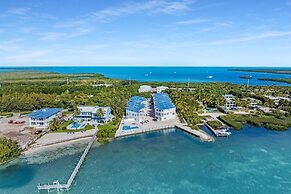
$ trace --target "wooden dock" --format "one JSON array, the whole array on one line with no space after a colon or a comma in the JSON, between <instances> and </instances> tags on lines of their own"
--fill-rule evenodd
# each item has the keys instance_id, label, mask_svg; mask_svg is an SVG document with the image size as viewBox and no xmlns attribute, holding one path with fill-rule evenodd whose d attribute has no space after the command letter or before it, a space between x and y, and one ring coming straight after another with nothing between
<instances>
[{"instance_id":1,"label":"wooden dock","mask_svg":"<svg viewBox=\"0 0 291 194\"><path fill-rule=\"evenodd\" d=\"M217 137L227 137L232 133L219 129L217 130L212 127L206 122L205 121L205 126Z\"/></svg>"},{"instance_id":2,"label":"wooden dock","mask_svg":"<svg viewBox=\"0 0 291 194\"><path fill-rule=\"evenodd\" d=\"M68 180L66 184L61 184L57 181L56 181L52 184L47 184L41 185L40 183L37 187L38 191L45 190L50 191L48 190L54 189L61 190L65 189L69 189L71 186L76 176L88 153L93 144L97 137L97 129L96 131L93 135L93 136L87 146L77 164Z\"/></svg>"}]
</instances>

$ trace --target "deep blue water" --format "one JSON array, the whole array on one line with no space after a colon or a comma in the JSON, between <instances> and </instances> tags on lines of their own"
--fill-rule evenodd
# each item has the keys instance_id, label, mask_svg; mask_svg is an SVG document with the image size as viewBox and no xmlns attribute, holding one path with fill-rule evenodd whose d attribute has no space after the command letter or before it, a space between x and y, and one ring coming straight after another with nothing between
<instances>
[{"instance_id":1,"label":"deep blue water","mask_svg":"<svg viewBox=\"0 0 291 194\"><path fill-rule=\"evenodd\" d=\"M247 80L239 78L241 76L251 76L254 78L250 80L250 85L289 85L285 83L274 82L260 81L256 78L291 78L291 75L285 74L254 73L252 72L242 72L228 71L231 67L83 67L79 67L35 67L17 68L9 69L12 70L22 70L20 69L45 71L63 73L100 73L110 78L129 79L141 81L151 81L166 82L170 81L175 82L187 82L188 80L191 82L229 82L239 84L246 84ZM291 68L285 68L249 67L244 69L280 69L291 70ZM0 70L1 71L10 71L7 68ZM213 78L209 78L210 75Z\"/></svg>"},{"instance_id":2,"label":"deep blue water","mask_svg":"<svg viewBox=\"0 0 291 194\"><path fill-rule=\"evenodd\" d=\"M233 132L230 138L220 139L213 143L203 143L179 131L158 132L120 139L101 146L96 145L90 152L77 177L72 189L68 193L76 194L83 193L170 193L185 194L189 193L206 194L210 193L219 194L247 193L252 194L286 194L291 193L291 148L290 143L291 131L283 132L270 131L263 128L249 127L245 126L240 132ZM8 168L0 169L0 193L22 193L37 193L36 186L39 182L44 183L51 182L57 179L64 183L77 161L85 145L77 145L66 149L52 150L41 155L25 158ZM70 155L57 157L55 156L69 151L75 150Z\"/></svg>"}]
</instances>

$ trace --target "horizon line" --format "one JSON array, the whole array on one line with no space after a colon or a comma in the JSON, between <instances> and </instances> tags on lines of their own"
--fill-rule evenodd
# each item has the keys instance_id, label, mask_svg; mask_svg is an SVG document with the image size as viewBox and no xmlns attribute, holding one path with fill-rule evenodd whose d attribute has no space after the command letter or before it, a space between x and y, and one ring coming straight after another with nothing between
<instances>
[{"instance_id":1,"label":"horizon line","mask_svg":"<svg viewBox=\"0 0 291 194\"><path fill-rule=\"evenodd\" d=\"M229 67L249 68L261 67L266 68L291 68L291 64L290 66L280 66L282 67L275 66L277 67L271 66L263 66L259 65L253 66L243 66L239 65L235 66L229 65L20 65L10 66L12 65L6 66L1 66L0 64L0 68L21 68L40 67Z\"/></svg>"}]
</instances>

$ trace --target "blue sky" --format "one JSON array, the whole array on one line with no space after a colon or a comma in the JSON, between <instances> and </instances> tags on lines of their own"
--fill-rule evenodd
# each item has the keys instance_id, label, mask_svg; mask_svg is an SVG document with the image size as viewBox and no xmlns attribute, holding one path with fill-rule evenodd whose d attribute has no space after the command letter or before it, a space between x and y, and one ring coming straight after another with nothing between
<instances>
[{"instance_id":1,"label":"blue sky","mask_svg":"<svg viewBox=\"0 0 291 194\"><path fill-rule=\"evenodd\" d=\"M291 0L153 0L149 1L143 0L117 0L0 0L0 66L67 65L82 65L86 66L95 65L134 65L197 66L291 66Z\"/></svg>"}]
</instances>

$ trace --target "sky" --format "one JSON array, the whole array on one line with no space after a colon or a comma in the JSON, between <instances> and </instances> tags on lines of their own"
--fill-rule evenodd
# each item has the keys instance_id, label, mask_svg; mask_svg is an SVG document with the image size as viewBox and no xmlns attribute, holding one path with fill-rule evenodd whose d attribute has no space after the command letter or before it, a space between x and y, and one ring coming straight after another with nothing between
<instances>
[{"instance_id":1,"label":"sky","mask_svg":"<svg viewBox=\"0 0 291 194\"><path fill-rule=\"evenodd\" d=\"M276 67L291 66L291 0L0 0L0 66L136 66L269 66Z\"/></svg>"}]
</instances>

